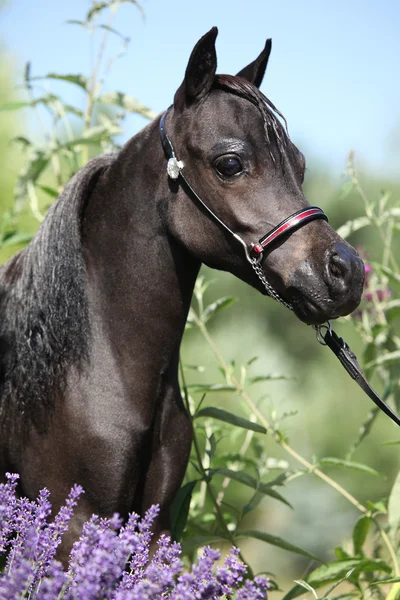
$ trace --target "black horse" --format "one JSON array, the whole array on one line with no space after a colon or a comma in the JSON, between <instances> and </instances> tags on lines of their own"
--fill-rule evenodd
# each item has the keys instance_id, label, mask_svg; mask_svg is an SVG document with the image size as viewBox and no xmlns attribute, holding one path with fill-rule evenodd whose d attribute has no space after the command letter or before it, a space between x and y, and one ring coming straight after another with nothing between
<instances>
[{"instance_id":1,"label":"black horse","mask_svg":"<svg viewBox=\"0 0 400 600\"><path fill-rule=\"evenodd\" d=\"M124 517L133 509L141 513L155 502L161 507L157 531L169 530L169 508L185 473L192 437L191 427L181 399L178 378L179 349L194 285L201 263L230 272L251 285L285 303L305 323L318 324L353 311L360 301L364 268L356 252L331 229L320 209L309 209L301 189L305 167L304 157L289 139L276 108L259 90L271 48L269 40L260 56L236 76L216 75L215 41L218 29L213 28L197 43L191 55L184 79L165 118L157 118L126 144L120 152L92 159L71 181L51 209L33 241L0 269L0 414L1 420L0 469L21 473L21 493L33 498L44 485L51 490L55 508L61 504L73 483L80 483L86 489L65 547L66 551L83 523L93 512L106 516L118 511ZM294 212L303 227L289 234L282 225L272 246L256 240Z\"/></svg>"}]
</instances>

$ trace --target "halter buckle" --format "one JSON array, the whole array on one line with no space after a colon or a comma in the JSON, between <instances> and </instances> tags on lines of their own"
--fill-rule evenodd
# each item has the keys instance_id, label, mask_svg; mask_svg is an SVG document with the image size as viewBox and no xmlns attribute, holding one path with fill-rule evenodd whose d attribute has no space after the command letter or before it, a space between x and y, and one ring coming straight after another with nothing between
<instances>
[{"instance_id":1,"label":"halter buckle","mask_svg":"<svg viewBox=\"0 0 400 600\"><path fill-rule=\"evenodd\" d=\"M315 330L316 334L316 338L319 344L326 346L327 344L325 340L325 336L327 331L332 332L332 327L330 321L326 321L328 322L326 324L318 325L313 325L313 329Z\"/></svg>"},{"instance_id":2,"label":"halter buckle","mask_svg":"<svg viewBox=\"0 0 400 600\"><path fill-rule=\"evenodd\" d=\"M250 246L250 253L256 261L258 263L260 263L262 259L263 255L263 248L261 244L257 243L251 243Z\"/></svg>"}]
</instances>

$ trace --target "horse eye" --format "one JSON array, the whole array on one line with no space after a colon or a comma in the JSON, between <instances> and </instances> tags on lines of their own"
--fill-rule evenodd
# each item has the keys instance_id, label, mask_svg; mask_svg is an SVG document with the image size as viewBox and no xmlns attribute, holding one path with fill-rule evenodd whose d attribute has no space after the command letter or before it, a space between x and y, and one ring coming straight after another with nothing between
<instances>
[{"instance_id":1,"label":"horse eye","mask_svg":"<svg viewBox=\"0 0 400 600\"><path fill-rule=\"evenodd\" d=\"M243 168L239 157L226 155L218 158L215 162L215 167L219 174L225 177L232 177L242 172Z\"/></svg>"}]
</instances>

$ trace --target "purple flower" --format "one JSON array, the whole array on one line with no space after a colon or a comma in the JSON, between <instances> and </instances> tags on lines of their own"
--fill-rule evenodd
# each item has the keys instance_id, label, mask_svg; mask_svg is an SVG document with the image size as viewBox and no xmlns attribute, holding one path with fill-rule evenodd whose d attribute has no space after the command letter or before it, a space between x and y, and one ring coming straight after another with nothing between
<instances>
[{"instance_id":1,"label":"purple flower","mask_svg":"<svg viewBox=\"0 0 400 600\"><path fill-rule=\"evenodd\" d=\"M152 540L152 525L160 509L156 506L151 507L141 520L136 514L130 515L127 523L123 527L121 518L116 514L109 519L102 519L94 515L83 527L82 535L73 546L67 572L54 557L82 490L79 486L74 486L65 503L52 522L48 522L51 512L49 493L46 489L41 491L36 501L16 497L17 475L7 475L7 483L0 485L0 555L8 553L5 569L0 575L0 600L28 597L32 600L99 600L214 600L224 597L235 597L239 600L260 600L266 598L268 580L262 577L243 583L246 567L238 557L239 551L234 547L222 565L215 565L220 558L220 551L206 547L198 560L189 571L183 571L180 545L166 536L160 536L154 554L150 558L150 544Z\"/></svg>"},{"instance_id":2,"label":"purple flower","mask_svg":"<svg viewBox=\"0 0 400 600\"><path fill-rule=\"evenodd\" d=\"M6 473L7 482L4 484L0 484L0 553L3 553L7 547L9 543L15 517L17 500L15 494L19 476Z\"/></svg>"},{"instance_id":3,"label":"purple flower","mask_svg":"<svg viewBox=\"0 0 400 600\"><path fill-rule=\"evenodd\" d=\"M385 299L390 297L391 295L391 290L387 289L383 290L381 289L377 289L379 290L375 290L376 298L381 302ZM374 294L370 292L369 292L364 295L366 302L373 302L374 298Z\"/></svg>"},{"instance_id":4,"label":"purple flower","mask_svg":"<svg viewBox=\"0 0 400 600\"><path fill-rule=\"evenodd\" d=\"M236 599L239 600L264 600L267 596L267 591L269 588L269 583L268 579L262 576L254 577L254 581L247 580L242 588L237 592Z\"/></svg>"}]
</instances>

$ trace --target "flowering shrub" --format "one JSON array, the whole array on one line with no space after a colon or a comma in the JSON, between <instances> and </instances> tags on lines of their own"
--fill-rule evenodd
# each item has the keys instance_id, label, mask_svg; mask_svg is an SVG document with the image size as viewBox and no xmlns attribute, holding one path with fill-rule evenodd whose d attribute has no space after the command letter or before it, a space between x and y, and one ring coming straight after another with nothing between
<instances>
[{"instance_id":1,"label":"flowering shrub","mask_svg":"<svg viewBox=\"0 0 400 600\"><path fill-rule=\"evenodd\" d=\"M256 387L286 376L267 374L254 355L243 363L223 354L212 335L209 323L234 302L235 298L208 296L209 280L198 278L186 328L193 328L216 358L209 370L199 364L187 364L182 356L181 379L185 404L193 429L192 455L185 479L172 507L172 530L174 539L182 540L184 557L206 544L236 544L243 538L255 539L312 560L306 574L282 599L289 600L308 593L317 599L320 588L325 600L341 583L348 592L334 598L400 599L400 470L388 498L380 499L380 487L372 493L379 500L361 502L326 470L341 468L376 477L380 473L352 459L379 419L379 409L370 405L370 410L349 448L341 440L337 456L306 458L292 445L286 424L291 414L264 403L264 387L260 393ZM135 514L123 528L118 515L106 521L94 516L85 526L80 540L74 546L67 571L55 560L56 552L82 489L75 486L57 517L49 524L49 493L43 489L36 502L15 498L16 476L9 476L8 483L0 487L0 600L19 598L144 599L167 598L184 599L234 597L244 600L266 597L266 579L243 582L245 569L240 552L233 549L222 567L214 565L220 554L208 548L190 572L183 572L180 546L163 537L152 559L149 555L151 524L158 510L154 506L141 521ZM24 162L15 186L14 206L0 216L0 262L29 241L51 202L61 193L68 180L94 155L118 149L118 135L123 129L124 119L132 112L152 119L153 112L127 93L103 89L113 62L125 52L129 39L111 26L120 5L127 3L119 0L91 1L83 20L72 19L68 24L88 32L95 57L92 73L50 73L35 77L28 62L23 80L24 100L1 105L0 110L14 111L29 108L44 126L45 136L31 136L27 130L13 141L23 147ZM346 191L364 202L364 213L341 226L339 233L343 237L357 236L351 243L364 243L372 257L367 259L365 295L359 308L347 321L355 326L364 346L359 358L367 377L396 411L400 413L400 280L399 249L400 215L399 200L384 192L376 202L369 199L360 185L351 156ZM292 506L286 498L291 481L300 477L317 477L358 510L358 516L342 545L334 549L325 565L308 551L264 529L247 529L248 515L263 502L279 503L287 509ZM49 85L65 82L85 94L85 102L70 105ZM117 54L108 44L114 36L122 42ZM271 453L271 441L279 446L279 459ZM388 439L385 443L398 447L400 439ZM324 533L315 526L315 538L320 540ZM138 0L129 0L130 5L141 8ZM366 492L360 488L355 490L366 499ZM222 393L222 404L214 398ZM215 365L221 374L214 378Z\"/></svg>"},{"instance_id":2,"label":"flowering shrub","mask_svg":"<svg viewBox=\"0 0 400 600\"><path fill-rule=\"evenodd\" d=\"M229 598L240 600L261 600L265 598L269 585L267 579L261 576L244 582L246 567L238 558L238 550L233 547L222 565L215 566L221 556L219 551L206 546L203 554L188 572L183 569L180 545L163 535L158 541L156 550L150 559L151 526L158 513L158 506L151 507L142 519L132 513L124 526L118 514L109 519L102 519L95 515L84 525L81 537L73 546L67 571L56 559L55 555L79 497L84 492L80 486L73 487L65 503L52 522L48 522L51 510L47 489L41 491L36 501L18 498L16 494L18 475L7 473L7 482L0 485L0 553L6 557L4 572L0 574L0 600L27 598L41 600L69 599L98 600L183 600Z\"/></svg>"}]
</instances>

